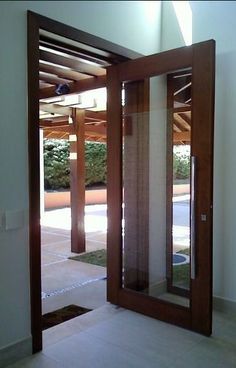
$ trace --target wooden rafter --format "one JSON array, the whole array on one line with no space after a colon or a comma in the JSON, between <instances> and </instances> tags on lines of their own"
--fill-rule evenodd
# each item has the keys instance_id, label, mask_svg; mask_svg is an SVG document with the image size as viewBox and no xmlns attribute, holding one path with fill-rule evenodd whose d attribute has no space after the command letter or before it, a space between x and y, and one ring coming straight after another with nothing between
<instances>
[{"instance_id":1,"label":"wooden rafter","mask_svg":"<svg viewBox=\"0 0 236 368\"><path fill-rule=\"evenodd\" d=\"M173 109L173 113L191 112L189 111L191 111L191 106L189 105L184 105L182 106L174 107Z\"/></svg>"},{"instance_id":2,"label":"wooden rafter","mask_svg":"<svg viewBox=\"0 0 236 368\"><path fill-rule=\"evenodd\" d=\"M40 71L42 72L49 73L57 75L57 77L71 80L76 81L82 80L88 78L87 76L81 73L66 69L55 65L51 65L40 62L39 67L40 65Z\"/></svg>"},{"instance_id":3,"label":"wooden rafter","mask_svg":"<svg viewBox=\"0 0 236 368\"><path fill-rule=\"evenodd\" d=\"M74 46L70 43L70 45L69 45L61 40L51 39L42 35L40 37L40 45L51 49L57 51L65 53L70 56L75 56L102 66L106 66L110 65L110 60L103 56L102 60L100 55L100 57L96 54L90 50L90 53L88 50L84 50L79 48L78 45Z\"/></svg>"},{"instance_id":4,"label":"wooden rafter","mask_svg":"<svg viewBox=\"0 0 236 368\"><path fill-rule=\"evenodd\" d=\"M69 84L69 92L64 94L64 95L68 95L80 93L91 90L93 89L106 87L106 76L100 76L98 77L89 77L85 79L78 81L70 83ZM54 87L45 88L41 90L40 91L40 99L44 99L53 97L57 96L57 95L55 91L55 87L53 86Z\"/></svg>"},{"instance_id":5,"label":"wooden rafter","mask_svg":"<svg viewBox=\"0 0 236 368\"><path fill-rule=\"evenodd\" d=\"M85 202L85 144L84 146L85 138L85 129L84 119L85 117L84 110L74 109L73 112L73 124L71 124L73 130L73 134L76 136L76 140L70 141L70 181L71 203L71 251L76 253L80 253L85 252L85 237L84 224Z\"/></svg>"},{"instance_id":6,"label":"wooden rafter","mask_svg":"<svg viewBox=\"0 0 236 368\"><path fill-rule=\"evenodd\" d=\"M65 84L71 82L70 80L57 77L57 75L46 73L40 71L39 73L39 77L40 81L43 81L49 84L55 85L60 84Z\"/></svg>"},{"instance_id":7,"label":"wooden rafter","mask_svg":"<svg viewBox=\"0 0 236 368\"><path fill-rule=\"evenodd\" d=\"M174 132L173 135L173 143L184 142L190 142L191 138L190 132L188 131L189 132L184 131L186 132Z\"/></svg>"},{"instance_id":8,"label":"wooden rafter","mask_svg":"<svg viewBox=\"0 0 236 368\"><path fill-rule=\"evenodd\" d=\"M97 65L92 65L83 61L84 60L79 58L73 57L68 57L66 54L62 56L51 52L40 49L39 51L40 55L40 60L67 67L75 71L86 74L89 76L101 76L106 74L106 69L102 68Z\"/></svg>"},{"instance_id":9,"label":"wooden rafter","mask_svg":"<svg viewBox=\"0 0 236 368\"><path fill-rule=\"evenodd\" d=\"M191 111L189 111L187 112L179 113L179 116L185 120L190 126L191 124Z\"/></svg>"},{"instance_id":10,"label":"wooden rafter","mask_svg":"<svg viewBox=\"0 0 236 368\"><path fill-rule=\"evenodd\" d=\"M179 126L181 130L185 130L190 131L191 129L190 125L183 117L176 113L174 114L173 115L174 121L177 126L178 124L178 128Z\"/></svg>"},{"instance_id":11,"label":"wooden rafter","mask_svg":"<svg viewBox=\"0 0 236 368\"><path fill-rule=\"evenodd\" d=\"M65 116L71 116L72 114L72 108L58 105L59 104L55 104L43 103L41 101L40 106L40 110L46 112L54 114L59 114Z\"/></svg>"}]
</instances>

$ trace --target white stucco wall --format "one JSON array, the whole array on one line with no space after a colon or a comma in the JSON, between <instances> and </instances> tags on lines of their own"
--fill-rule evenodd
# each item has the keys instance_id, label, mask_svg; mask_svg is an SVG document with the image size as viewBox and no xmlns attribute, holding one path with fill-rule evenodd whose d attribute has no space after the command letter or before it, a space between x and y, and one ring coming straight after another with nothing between
<instances>
[{"instance_id":1,"label":"white stucco wall","mask_svg":"<svg viewBox=\"0 0 236 368\"><path fill-rule=\"evenodd\" d=\"M200 1L193 1L191 4L193 15L193 42L198 42L209 39L215 39L216 43L216 86L215 109L215 135L214 154L215 158L214 171L214 294L216 295L236 302L236 228L235 224L236 214L236 198L235 194L236 182L236 158L235 139L236 135L235 112L236 88L236 50L235 29L236 2Z\"/></svg>"},{"instance_id":2,"label":"white stucco wall","mask_svg":"<svg viewBox=\"0 0 236 368\"><path fill-rule=\"evenodd\" d=\"M131 1L21 1L0 2L0 35L1 55L0 59L1 111L0 123L1 127L0 146L1 168L0 193L0 210L8 211L17 209L23 212L26 218L24 227L14 230L0 230L0 348L30 336L29 269L28 232L28 192L27 117L27 22L26 11L31 10L51 18L73 26L144 54L156 53L160 48L160 25L161 9L160 2Z\"/></svg>"},{"instance_id":3,"label":"white stucco wall","mask_svg":"<svg viewBox=\"0 0 236 368\"><path fill-rule=\"evenodd\" d=\"M214 158L214 210L213 233L213 250L214 254L213 261L213 291L214 295L236 302L236 271L235 262L236 258L235 233L236 203L235 197L236 179L236 159L235 144L236 130L235 117L236 81L236 54L235 25L236 1L192 1L190 4L192 9L193 25L193 43L204 41L210 39L215 39L216 43L216 82L215 115ZM184 45L183 38L181 45L180 28L178 32L178 25L171 2L164 2L162 13L162 37L161 46L162 50L166 50Z\"/></svg>"},{"instance_id":4,"label":"white stucco wall","mask_svg":"<svg viewBox=\"0 0 236 368\"><path fill-rule=\"evenodd\" d=\"M162 19L161 40L161 51L164 51L183 46L185 46L185 44L179 25L175 12L172 2L173 1L165 1L163 2L162 3Z\"/></svg>"}]
</instances>

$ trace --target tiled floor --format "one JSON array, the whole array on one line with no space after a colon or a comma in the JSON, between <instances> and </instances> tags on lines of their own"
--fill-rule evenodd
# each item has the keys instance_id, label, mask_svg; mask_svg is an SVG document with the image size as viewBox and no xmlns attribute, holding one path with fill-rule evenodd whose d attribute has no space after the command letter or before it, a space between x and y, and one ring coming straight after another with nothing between
<instances>
[{"instance_id":1,"label":"tiled floor","mask_svg":"<svg viewBox=\"0 0 236 368\"><path fill-rule=\"evenodd\" d=\"M214 313L214 330L211 338L207 338L198 334L179 328L121 308L107 304L100 308L75 319L62 324L44 332L44 348L42 352L11 365L9 368L60 368L65 367L78 368L166 368L236 368L236 316L219 313Z\"/></svg>"},{"instance_id":2,"label":"tiled floor","mask_svg":"<svg viewBox=\"0 0 236 368\"><path fill-rule=\"evenodd\" d=\"M79 262L66 259L71 255L69 239L70 235L66 224L65 228L44 227L44 233L42 239L42 262L44 270L43 286L45 293L56 292L50 303L43 302L44 312L56 309L66 300L70 304L77 300L81 300L80 305L87 306L87 302L94 306L95 310L43 332L44 348L42 352L11 365L10 368L140 368L236 368L236 316L214 312L214 328L212 337L208 338L127 310L113 306L107 303L104 305L106 298L106 283L102 278L105 274L103 268L96 267L90 270ZM105 243L105 232L94 228L87 235L87 243L90 250L100 249ZM101 280L83 284L83 288L78 287L70 288L77 283L86 281L87 274ZM64 289L69 288L70 292L60 293L62 281L54 279L56 274L61 274L61 280L65 280ZM77 276L77 266L80 270L80 280Z\"/></svg>"}]
</instances>

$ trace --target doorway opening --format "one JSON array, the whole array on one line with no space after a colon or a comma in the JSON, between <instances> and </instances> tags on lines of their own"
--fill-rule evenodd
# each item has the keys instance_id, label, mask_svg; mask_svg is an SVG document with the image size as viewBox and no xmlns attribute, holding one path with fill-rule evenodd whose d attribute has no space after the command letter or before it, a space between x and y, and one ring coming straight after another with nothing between
<instances>
[{"instance_id":1,"label":"doorway opening","mask_svg":"<svg viewBox=\"0 0 236 368\"><path fill-rule=\"evenodd\" d=\"M72 49L69 42L57 36L56 43L52 33L40 30L39 37L39 88L40 92L39 107L39 123L42 151L40 158L42 164L40 169L41 189L41 226L42 326L43 330L104 305L106 301L106 144L106 89L105 84L106 66L110 65L107 61L81 52L79 46L74 43ZM74 87L71 92L73 82L79 85L83 80L102 78L104 87L93 89L91 85L87 90L81 92L79 88Z\"/></svg>"},{"instance_id":2,"label":"doorway opening","mask_svg":"<svg viewBox=\"0 0 236 368\"><path fill-rule=\"evenodd\" d=\"M106 248L106 169L106 67L141 55L89 34L33 13L28 12L29 120L30 212L31 297L33 349L34 353L42 349L42 315L62 308L69 303L71 308L79 298L79 307L91 310L106 302ZM55 187L62 185L69 186L66 202L57 202L54 209L44 194L46 185L56 193L52 185L53 179ZM64 149L64 165L59 171L59 166L63 164L63 160L59 157ZM97 186L94 196L92 185ZM59 172L55 184L56 168Z\"/></svg>"}]
</instances>

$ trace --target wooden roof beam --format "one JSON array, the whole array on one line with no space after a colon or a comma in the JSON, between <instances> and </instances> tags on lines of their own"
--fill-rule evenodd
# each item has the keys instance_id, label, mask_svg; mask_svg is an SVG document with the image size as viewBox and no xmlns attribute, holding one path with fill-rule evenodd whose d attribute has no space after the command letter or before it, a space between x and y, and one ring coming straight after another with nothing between
<instances>
[{"instance_id":1,"label":"wooden roof beam","mask_svg":"<svg viewBox=\"0 0 236 368\"><path fill-rule=\"evenodd\" d=\"M72 81L70 80L58 77L57 75L43 72L40 71L39 74L39 80L45 82L49 84L57 85L58 84L66 84Z\"/></svg>"},{"instance_id":2,"label":"wooden roof beam","mask_svg":"<svg viewBox=\"0 0 236 368\"><path fill-rule=\"evenodd\" d=\"M94 89L106 87L106 76L100 76L98 77L91 77L78 81L70 83L68 83L69 85L69 92L63 95L70 95L85 92ZM55 91L57 89L53 86L54 87L45 88L40 90L40 99L43 99L50 98L58 96Z\"/></svg>"},{"instance_id":3,"label":"wooden roof beam","mask_svg":"<svg viewBox=\"0 0 236 368\"><path fill-rule=\"evenodd\" d=\"M179 116L183 119L190 125L191 125L191 112L186 112L184 113L179 113Z\"/></svg>"},{"instance_id":4,"label":"wooden roof beam","mask_svg":"<svg viewBox=\"0 0 236 368\"><path fill-rule=\"evenodd\" d=\"M65 116L71 116L72 114L72 108L68 107L66 107L55 104L44 103L40 102L39 106L41 111L42 111L54 114L59 114Z\"/></svg>"},{"instance_id":5,"label":"wooden roof beam","mask_svg":"<svg viewBox=\"0 0 236 368\"><path fill-rule=\"evenodd\" d=\"M179 127L180 125L181 130L185 130L190 131L191 129L190 125L189 124L184 118L179 115L180 114L175 113L174 116L174 121L176 125L177 123Z\"/></svg>"},{"instance_id":6,"label":"wooden roof beam","mask_svg":"<svg viewBox=\"0 0 236 368\"><path fill-rule=\"evenodd\" d=\"M85 113L85 118L86 120L97 121L104 121L104 123L107 119L107 115L106 111L94 111L86 110Z\"/></svg>"},{"instance_id":7,"label":"wooden roof beam","mask_svg":"<svg viewBox=\"0 0 236 368\"><path fill-rule=\"evenodd\" d=\"M86 125L85 123L85 131L87 134L105 137L107 133L106 126L104 125ZM61 132L72 133L73 132L72 125L67 125L55 126L49 125L51 126L46 125L42 124L44 125L39 124L41 125L39 126L45 130L55 132Z\"/></svg>"},{"instance_id":8,"label":"wooden roof beam","mask_svg":"<svg viewBox=\"0 0 236 368\"><path fill-rule=\"evenodd\" d=\"M63 55L59 55L52 52L50 52L50 49L46 51L40 48L39 53L39 59L50 63L64 66L69 68L75 71L86 74L92 76L98 76L105 75L106 73L106 69L102 68L98 65L93 65L85 62L83 59L70 56L69 58L67 54Z\"/></svg>"},{"instance_id":9,"label":"wooden roof beam","mask_svg":"<svg viewBox=\"0 0 236 368\"><path fill-rule=\"evenodd\" d=\"M82 80L88 78L88 76L84 74L63 68L55 65L47 64L40 62L39 66L40 72L43 72L53 74L60 78L67 79L74 81L77 81Z\"/></svg>"},{"instance_id":10,"label":"wooden roof beam","mask_svg":"<svg viewBox=\"0 0 236 368\"><path fill-rule=\"evenodd\" d=\"M174 143L186 141L184 142L190 142L191 138L191 135L189 131L187 132L174 132L173 135L173 141Z\"/></svg>"},{"instance_id":11,"label":"wooden roof beam","mask_svg":"<svg viewBox=\"0 0 236 368\"><path fill-rule=\"evenodd\" d=\"M175 107L171 110L173 110L173 114L174 113L190 112L191 110L191 106L177 106L179 107Z\"/></svg>"}]
</instances>

